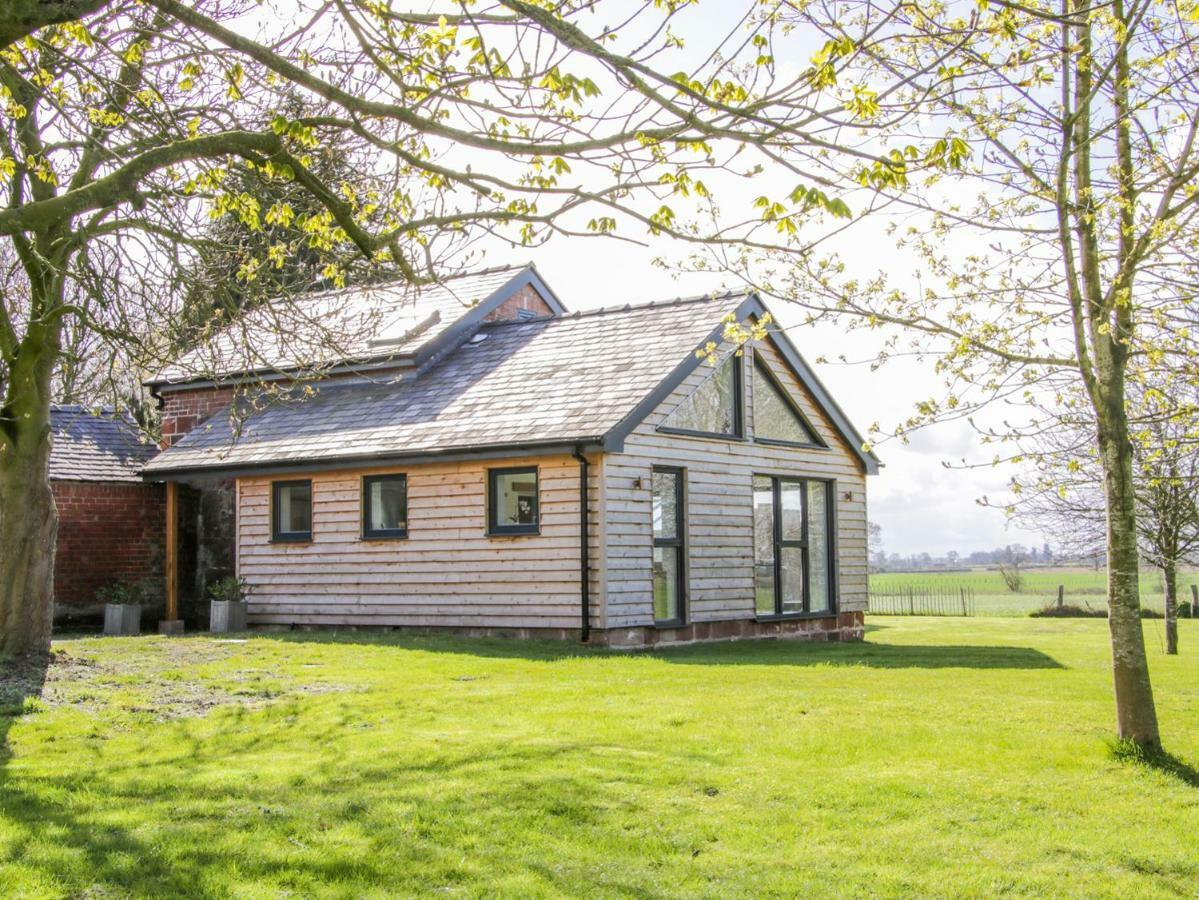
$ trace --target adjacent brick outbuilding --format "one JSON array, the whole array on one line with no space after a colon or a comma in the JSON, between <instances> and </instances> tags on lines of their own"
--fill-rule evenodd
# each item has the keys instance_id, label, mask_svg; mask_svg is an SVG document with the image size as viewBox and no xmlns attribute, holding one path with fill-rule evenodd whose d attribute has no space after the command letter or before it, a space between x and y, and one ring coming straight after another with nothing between
<instances>
[{"instance_id":1,"label":"adjacent brick outbuilding","mask_svg":"<svg viewBox=\"0 0 1199 900\"><path fill-rule=\"evenodd\" d=\"M141 468L159 449L142 439L133 421L110 412L93 413L78 406L56 406L50 415L53 433L49 476L60 519L55 564L55 617L57 622L79 622L98 618L100 608L95 596L97 589L113 582L143 582L153 603L162 599L165 522L165 491L162 483L146 483L138 476Z\"/></svg>"}]
</instances>

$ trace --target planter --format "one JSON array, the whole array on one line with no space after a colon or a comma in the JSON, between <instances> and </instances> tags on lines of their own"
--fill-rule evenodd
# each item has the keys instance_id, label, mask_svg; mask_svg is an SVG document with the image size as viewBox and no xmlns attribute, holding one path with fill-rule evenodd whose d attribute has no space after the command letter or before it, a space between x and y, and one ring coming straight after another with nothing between
<instances>
[{"instance_id":1,"label":"planter","mask_svg":"<svg viewBox=\"0 0 1199 900\"><path fill-rule=\"evenodd\" d=\"M247 605L245 601L214 601L210 605L210 633L224 633L245 631L247 627Z\"/></svg>"},{"instance_id":2,"label":"planter","mask_svg":"<svg viewBox=\"0 0 1199 900\"><path fill-rule=\"evenodd\" d=\"M140 629L142 608L140 604L106 604L104 618L104 634L117 636L140 635Z\"/></svg>"}]
</instances>

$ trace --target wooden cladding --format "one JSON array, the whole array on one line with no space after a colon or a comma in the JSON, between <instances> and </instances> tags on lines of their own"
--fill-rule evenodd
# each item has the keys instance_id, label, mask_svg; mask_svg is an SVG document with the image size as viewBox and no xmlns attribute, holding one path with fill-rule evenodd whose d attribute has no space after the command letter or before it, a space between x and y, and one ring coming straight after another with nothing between
<instances>
[{"instance_id":1,"label":"wooden cladding","mask_svg":"<svg viewBox=\"0 0 1199 900\"><path fill-rule=\"evenodd\" d=\"M310 543L271 542L271 479L264 477L239 479L238 572L251 584L250 621L261 624L578 628L580 616L580 550L579 465L567 455L529 459L538 477L538 534L490 535L486 531L488 464L481 462L430 464L406 467L406 540L379 540L363 535L362 487L369 478L396 474L393 469L350 470L311 474L312 534ZM590 482L591 558L601 558L598 536L601 460L593 457ZM594 616L602 589L602 574L596 566L590 583Z\"/></svg>"}]
</instances>

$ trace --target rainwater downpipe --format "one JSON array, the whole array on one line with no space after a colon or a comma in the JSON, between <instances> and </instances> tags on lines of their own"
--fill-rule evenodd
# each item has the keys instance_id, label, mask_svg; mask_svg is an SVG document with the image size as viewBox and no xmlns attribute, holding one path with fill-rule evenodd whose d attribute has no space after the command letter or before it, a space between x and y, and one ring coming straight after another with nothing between
<instances>
[{"instance_id":1,"label":"rainwater downpipe","mask_svg":"<svg viewBox=\"0 0 1199 900\"><path fill-rule=\"evenodd\" d=\"M576 445L571 456L579 462L580 482L580 575L581 631L580 638L583 643L589 642L590 634L590 607L589 584L590 579L588 494L589 464L579 445Z\"/></svg>"}]
</instances>

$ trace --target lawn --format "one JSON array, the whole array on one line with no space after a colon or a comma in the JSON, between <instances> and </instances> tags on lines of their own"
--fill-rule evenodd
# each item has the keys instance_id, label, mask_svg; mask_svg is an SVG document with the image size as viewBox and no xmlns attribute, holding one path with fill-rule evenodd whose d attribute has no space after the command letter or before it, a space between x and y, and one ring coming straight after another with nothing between
<instances>
[{"instance_id":1,"label":"lawn","mask_svg":"<svg viewBox=\"0 0 1199 900\"><path fill-rule=\"evenodd\" d=\"M1182 622L1183 657L1161 656L1156 622L1145 623L1166 741L1180 761L1172 771L1116 760L1106 744L1112 717L1104 620L887 618L872 620L866 644L737 643L623 655L544 643L312 633L266 634L229 642L206 637L60 640L44 686L6 700L7 752L0 760L0 893L35 897L517 896L744 897L812 895L953 895L1196 896L1199 860L1199 622Z\"/></svg>"},{"instance_id":2,"label":"lawn","mask_svg":"<svg viewBox=\"0 0 1199 900\"><path fill-rule=\"evenodd\" d=\"M890 592L912 589L918 592L923 588L954 592L961 586L974 590L977 615L1026 615L1055 601L1059 585L1064 586L1066 603L1106 610L1106 570L1079 567L1028 568L1024 573L1024 583L1019 592L1008 591L997 569L977 568L964 571L875 573L870 576L871 590ZM1164 607L1164 591L1161 572L1142 564L1140 580L1142 605L1160 612ZM1187 571L1179 574L1179 601L1191 601L1191 584L1199 584L1199 572Z\"/></svg>"}]
</instances>

